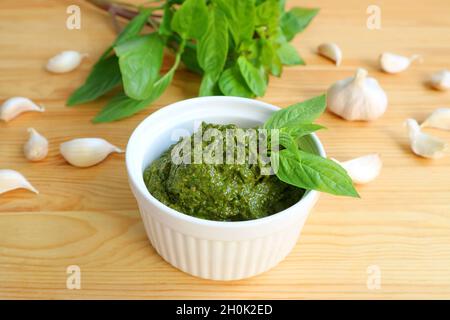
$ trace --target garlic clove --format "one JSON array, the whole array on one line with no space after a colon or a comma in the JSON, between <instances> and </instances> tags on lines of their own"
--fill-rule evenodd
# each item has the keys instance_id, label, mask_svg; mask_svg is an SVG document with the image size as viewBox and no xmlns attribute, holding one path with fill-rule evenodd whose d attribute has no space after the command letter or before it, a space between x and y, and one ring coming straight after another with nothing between
<instances>
[{"instance_id":1,"label":"garlic clove","mask_svg":"<svg viewBox=\"0 0 450 320\"><path fill-rule=\"evenodd\" d=\"M442 70L438 72L437 72L432 75L430 80L430 84L434 89L443 91L448 90L450 89L450 71L446 70Z\"/></svg>"},{"instance_id":2,"label":"garlic clove","mask_svg":"<svg viewBox=\"0 0 450 320\"><path fill-rule=\"evenodd\" d=\"M420 59L420 55L414 55L410 57L407 57L387 52L380 55L379 62L381 70L387 73L394 74L399 73L406 70L414 60Z\"/></svg>"},{"instance_id":3,"label":"garlic clove","mask_svg":"<svg viewBox=\"0 0 450 320\"><path fill-rule=\"evenodd\" d=\"M382 166L382 160L378 154L368 154L370 155L363 156L346 161L340 162L335 159L332 159L340 164L347 172L350 177L354 183L359 184L364 184L372 181L379 176Z\"/></svg>"},{"instance_id":4,"label":"garlic clove","mask_svg":"<svg viewBox=\"0 0 450 320\"><path fill-rule=\"evenodd\" d=\"M432 113L421 125L421 127L430 127L439 129L450 130L450 108L439 108L432 112Z\"/></svg>"},{"instance_id":5,"label":"garlic clove","mask_svg":"<svg viewBox=\"0 0 450 320\"><path fill-rule=\"evenodd\" d=\"M22 174L14 170L6 169L0 169L0 194L8 192L13 190L22 188L27 189L37 194L39 193Z\"/></svg>"},{"instance_id":6,"label":"garlic clove","mask_svg":"<svg viewBox=\"0 0 450 320\"><path fill-rule=\"evenodd\" d=\"M388 100L384 91L380 86L377 80L368 76L368 72L364 69L358 68L354 77L351 77L338 81L329 88L327 92L327 104L328 110L338 115L347 120L359 120L368 121L377 119L385 112L388 104Z\"/></svg>"},{"instance_id":7,"label":"garlic clove","mask_svg":"<svg viewBox=\"0 0 450 320\"><path fill-rule=\"evenodd\" d=\"M47 70L54 73L64 73L69 72L77 68L80 64L83 58L87 56L87 54L82 54L76 51L71 50L69 51L64 51L49 59L46 66Z\"/></svg>"},{"instance_id":8,"label":"garlic clove","mask_svg":"<svg viewBox=\"0 0 450 320\"><path fill-rule=\"evenodd\" d=\"M46 108L39 106L29 99L24 97L13 97L6 100L0 108L0 120L7 122L13 119L19 115L24 112L33 111L40 112L44 112Z\"/></svg>"},{"instance_id":9,"label":"garlic clove","mask_svg":"<svg viewBox=\"0 0 450 320\"><path fill-rule=\"evenodd\" d=\"M423 157L427 158L431 158L435 159L443 157L447 148L447 144L440 139L430 135L426 134L421 131L420 127L415 119L406 119L406 125L408 129L410 143L412 151L416 154Z\"/></svg>"},{"instance_id":10,"label":"garlic clove","mask_svg":"<svg viewBox=\"0 0 450 320\"><path fill-rule=\"evenodd\" d=\"M335 62L336 66L339 66L342 60L342 52L338 45L334 43L324 43L318 46L318 53L323 56Z\"/></svg>"},{"instance_id":11,"label":"garlic clove","mask_svg":"<svg viewBox=\"0 0 450 320\"><path fill-rule=\"evenodd\" d=\"M28 131L30 135L28 140L25 144L23 150L26 158L31 161L38 161L42 160L47 156L48 152L48 140L34 129L29 127Z\"/></svg>"},{"instance_id":12,"label":"garlic clove","mask_svg":"<svg viewBox=\"0 0 450 320\"><path fill-rule=\"evenodd\" d=\"M60 152L67 162L74 166L81 167L87 167L92 166L104 160L111 152L123 153L124 151L105 140L100 138L83 138L79 139L75 139L65 142L60 145Z\"/></svg>"}]
</instances>

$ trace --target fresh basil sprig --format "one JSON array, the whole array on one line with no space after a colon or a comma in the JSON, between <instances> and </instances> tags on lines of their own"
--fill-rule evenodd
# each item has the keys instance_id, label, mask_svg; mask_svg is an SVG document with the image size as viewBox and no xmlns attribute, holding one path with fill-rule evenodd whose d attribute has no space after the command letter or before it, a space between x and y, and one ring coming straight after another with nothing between
<instances>
[{"instance_id":1,"label":"fresh basil sprig","mask_svg":"<svg viewBox=\"0 0 450 320\"><path fill-rule=\"evenodd\" d=\"M284 65L297 65L305 63L290 42L296 34L304 30L317 13L319 9L297 8L285 11L285 0L167 0L154 6L141 9L103 54L94 66L85 83L68 98L67 105L72 106L92 101L108 93L119 86L123 88L107 104L105 108L95 117L94 122L107 122L126 118L143 109L159 97L171 83L173 76L181 61L190 70L202 75L199 91L199 96L216 95L229 95L247 97L264 96L268 85L269 75L280 76ZM161 75L161 68L164 57L164 47L168 47L176 56L174 65L165 75ZM143 27L149 23L153 29L151 33L143 34ZM121 6L117 2L113 6Z\"/></svg>"},{"instance_id":2,"label":"fresh basil sprig","mask_svg":"<svg viewBox=\"0 0 450 320\"><path fill-rule=\"evenodd\" d=\"M128 117L145 108L151 103L160 97L172 81L175 71L179 65L182 53L184 49L184 41L180 46L180 47L173 65L169 71L158 79L153 85L151 95L144 100L136 100L129 97L124 93L120 93L111 99L108 103L93 120L94 123L110 122L122 119Z\"/></svg>"},{"instance_id":3,"label":"fresh basil sprig","mask_svg":"<svg viewBox=\"0 0 450 320\"><path fill-rule=\"evenodd\" d=\"M279 143L284 149L272 152L272 163L276 166L274 169L275 173L280 180L300 188L316 190L337 195L359 197L348 174L340 165L333 161L314 154L309 153L299 148L298 139L317 130L321 129L324 127L311 123L315 120L322 114L326 107L326 96L322 95L293 105L275 112L265 123L263 128L268 129L279 129Z\"/></svg>"},{"instance_id":4,"label":"fresh basil sprig","mask_svg":"<svg viewBox=\"0 0 450 320\"><path fill-rule=\"evenodd\" d=\"M105 51L96 63L93 68L85 83L71 94L67 102L67 106L73 106L95 100L110 91L121 83L121 75L117 56L113 55L110 55L115 45L119 45L139 34L146 23L153 10L149 9L143 9L123 30L117 37L113 44L107 49Z\"/></svg>"}]
</instances>

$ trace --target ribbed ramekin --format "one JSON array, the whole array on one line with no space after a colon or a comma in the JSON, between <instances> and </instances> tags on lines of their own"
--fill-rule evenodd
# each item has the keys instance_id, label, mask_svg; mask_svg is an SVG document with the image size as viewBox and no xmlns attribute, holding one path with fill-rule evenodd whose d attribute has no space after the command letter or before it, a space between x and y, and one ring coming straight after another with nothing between
<instances>
[{"instance_id":1,"label":"ribbed ramekin","mask_svg":"<svg viewBox=\"0 0 450 320\"><path fill-rule=\"evenodd\" d=\"M134 131L128 143L126 153L126 163L131 189L136 198L147 235L152 245L165 260L175 267L189 274L206 279L221 280L234 280L246 278L259 274L273 267L287 256L296 243L309 212L318 199L319 193L315 191L308 191L299 202L285 210L265 218L239 222L222 222L205 220L189 216L165 206L149 193L143 181L143 171L150 163L161 155L169 146L177 141L179 136L192 133L202 121L223 124L233 123L245 127L252 127L263 123L278 107L256 100L233 97L201 97L178 102L165 107L147 117ZM313 134L303 139L303 148L320 155L326 156L318 137Z\"/></svg>"}]
</instances>

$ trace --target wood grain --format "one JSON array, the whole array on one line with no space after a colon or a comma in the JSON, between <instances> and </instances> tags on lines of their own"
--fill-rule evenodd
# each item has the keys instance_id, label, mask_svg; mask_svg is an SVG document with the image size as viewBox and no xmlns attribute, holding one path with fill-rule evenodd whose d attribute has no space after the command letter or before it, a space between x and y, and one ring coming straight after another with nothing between
<instances>
[{"instance_id":1,"label":"wood grain","mask_svg":"<svg viewBox=\"0 0 450 320\"><path fill-rule=\"evenodd\" d=\"M352 74L357 67L364 67L379 80L389 96L390 106L384 117L374 123L349 123L327 113L319 121L329 128L319 134L330 156L343 160L368 153L379 152L385 164L381 176L371 184L358 188L363 199L357 200L323 195L308 219L299 242L291 254L273 270L251 279L226 283L197 279L176 270L158 256L147 240L134 199L128 187L123 155L114 154L100 165L85 170L68 166L58 153L59 142L76 137L100 136L124 148L134 127L150 113L167 104L195 96L199 85L198 77L183 70L178 72L172 85L160 99L146 110L127 120L109 124L93 125L90 120L106 100L75 108L65 108L64 100L85 78L95 60L115 36L108 16L82 1L9 1L0 2L0 101L15 95L26 96L45 105L48 111L43 114L26 114L9 123L0 123L0 167L20 170L42 192L37 196L22 189L0 196L0 298L342 298L450 298L450 157L435 161L420 159L410 152L403 122L408 116L422 121L434 108L450 105L450 93L431 91L424 83L431 72L450 67L450 5L447 0L411 1L378 1L382 11L382 30L366 29L366 9L373 1L355 0L341 1L321 0L289 1L289 5L320 6L321 12L307 31L295 39L294 44L307 62L307 66L287 68L280 79L272 78L264 100L282 107L323 92L332 82ZM62 75L50 75L42 68L49 57L64 49L75 49L89 53L90 57L77 71ZM377 70L376 59L382 51L423 55L424 62L399 75L385 75ZM22 155L22 145L27 138L27 127L33 127L49 138L51 149L47 161L29 164ZM344 51L343 65L338 68L315 54L315 48L323 41L336 41ZM66 6L76 3L82 8L82 30L65 29ZM80 266L82 273L82 290L66 290L66 267L74 264ZM377 265L381 270L381 289L369 290L367 286L367 267ZM450 142L450 132L429 130L434 134Z\"/></svg>"}]
</instances>

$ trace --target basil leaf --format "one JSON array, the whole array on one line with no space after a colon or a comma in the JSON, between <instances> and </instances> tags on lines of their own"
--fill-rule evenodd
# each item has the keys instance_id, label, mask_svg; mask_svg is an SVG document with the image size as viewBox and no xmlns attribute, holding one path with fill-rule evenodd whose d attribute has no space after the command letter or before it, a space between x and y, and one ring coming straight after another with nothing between
<instances>
[{"instance_id":1,"label":"basil leaf","mask_svg":"<svg viewBox=\"0 0 450 320\"><path fill-rule=\"evenodd\" d=\"M355 197L359 196L353 185L352 181L345 170L341 166L335 162L313 154L290 148L291 149L285 149L279 152L279 162L276 174L279 179L289 184L306 189L311 189L329 193L336 195L341 195Z\"/></svg>"},{"instance_id":2,"label":"basil leaf","mask_svg":"<svg viewBox=\"0 0 450 320\"><path fill-rule=\"evenodd\" d=\"M296 141L292 135L291 135L287 132L281 130L279 133L279 144L288 149L292 149L294 150L298 149L298 147Z\"/></svg>"},{"instance_id":3,"label":"basil leaf","mask_svg":"<svg viewBox=\"0 0 450 320\"><path fill-rule=\"evenodd\" d=\"M136 16L129 22L118 36L114 44L114 45L118 45L122 43L139 34L142 29L147 22L149 18L153 11L153 9L151 8L145 8L147 9L142 9L138 15Z\"/></svg>"},{"instance_id":4,"label":"basil leaf","mask_svg":"<svg viewBox=\"0 0 450 320\"><path fill-rule=\"evenodd\" d=\"M140 11L139 14L134 17L125 27L117 37L113 43L102 55L99 60L101 60L105 58L112 52L115 45L118 45L134 37L140 33L142 29L148 21L148 19L153 12L153 8L148 8Z\"/></svg>"},{"instance_id":5,"label":"basil leaf","mask_svg":"<svg viewBox=\"0 0 450 320\"><path fill-rule=\"evenodd\" d=\"M261 58L261 62L266 69L273 75L278 77L281 76L282 70L282 65L281 61L276 52L274 45L271 41L262 39Z\"/></svg>"},{"instance_id":6,"label":"basil leaf","mask_svg":"<svg viewBox=\"0 0 450 320\"><path fill-rule=\"evenodd\" d=\"M219 79L219 87L222 93L229 96L235 96L246 97L250 98L255 97L253 93L247 85L245 80L237 67L238 66L234 66L225 70L221 75Z\"/></svg>"},{"instance_id":7,"label":"basil leaf","mask_svg":"<svg viewBox=\"0 0 450 320\"><path fill-rule=\"evenodd\" d=\"M199 64L204 71L205 75L201 85L200 92L200 96L208 95L212 95L214 91L214 87L226 62L228 51L228 24L225 16L221 10L213 6L209 13L208 24L207 30L198 43L197 50L198 50L197 57Z\"/></svg>"},{"instance_id":8,"label":"basil leaf","mask_svg":"<svg viewBox=\"0 0 450 320\"><path fill-rule=\"evenodd\" d=\"M199 96L211 96L222 95L218 86L217 76L206 73L203 77L201 83L199 91Z\"/></svg>"},{"instance_id":9,"label":"basil leaf","mask_svg":"<svg viewBox=\"0 0 450 320\"><path fill-rule=\"evenodd\" d=\"M120 92L110 99L106 105L96 116L92 121L94 123L110 122L124 118L135 113L130 111L136 109L140 104L144 104L144 100L135 100L128 97L124 92Z\"/></svg>"},{"instance_id":10,"label":"basil leaf","mask_svg":"<svg viewBox=\"0 0 450 320\"><path fill-rule=\"evenodd\" d=\"M316 16L320 9L312 8L302 8L296 7L287 12L282 15L280 22L281 28L284 35L287 41L292 40L296 34L304 30L312 20Z\"/></svg>"},{"instance_id":11,"label":"basil leaf","mask_svg":"<svg viewBox=\"0 0 450 320\"><path fill-rule=\"evenodd\" d=\"M163 14L159 29L158 28L158 33L163 36L168 36L172 35L172 33L171 22L174 14L174 10L171 7L171 6L170 2L166 2L164 5Z\"/></svg>"},{"instance_id":12,"label":"basil leaf","mask_svg":"<svg viewBox=\"0 0 450 320\"><path fill-rule=\"evenodd\" d=\"M248 86L251 90L254 93L258 96L264 96L267 86L267 82L265 78L265 74L261 70L257 68L243 56L239 56L237 63L238 62L239 69Z\"/></svg>"},{"instance_id":13,"label":"basil leaf","mask_svg":"<svg viewBox=\"0 0 450 320\"><path fill-rule=\"evenodd\" d=\"M199 64L206 73L215 74L219 74L224 67L228 51L228 24L225 15L218 8L214 8L209 12L208 26L204 36L199 40L197 48L197 57Z\"/></svg>"},{"instance_id":14,"label":"basil leaf","mask_svg":"<svg viewBox=\"0 0 450 320\"><path fill-rule=\"evenodd\" d=\"M164 42L158 33L153 33L148 35L135 37L115 47L115 51L119 59L119 64L125 93L131 98L138 100L142 100L150 96L153 89L153 85L159 75L163 57Z\"/></svg>"},{"instance_id":15,"label":"basil leaf","mask_svg":"<svg viewBox=\"0 0 450 320\"><path fill-rule=\"evenodd\" d=\"M304 60L300 57L296 49L290 44L286 42L285 41L277 50L277 55L279 58L282 64L287 65L303 65L305 64Z\"/></svg>"},{"instance_id":16,"label":"basil leaf","mask_svg":"<svg viewBox=\"0 0 450 320\"><path fill-rule=\"evenodd\" d=\"M186 0L181 6L175 13L172 20L171 25L172 29L180 35L184 39L197 39L201 38L205 31L205 27L208 23L208 13L206 4L204 0Z\"/></svg>"},{"instance_id":17,"label":"basil leaf","mask_svg":"<svg viewBox=\"0 0 450 320\"><path fill-rule=\"evenodd\" d=\"M253 37L255 26L256 13L255 4L254 0L213 0L226 15L228 19L230 31L235 44L238 46L242 41L247 40L251 40Z\"/></svg>"},{"instance_id":18,"label":"basil leaf","mask_svg":"<svg viewBox=\"0 0 450 320\"><path fill-rule=\"evenodd\" d=\"M289 126L293 126L301 124L311 123L321 115L325 111L326 105L326 96L325 94L290 106L284 109L282 109L272 114L272 116L264 123L264 128L268 129L277 128L281 128Z\"/></svg>"},{"instance_id":19,"label":"basil leaf","mask_svg":"<svg viewBox=\"0 0 450 320\"><path fill-rule=\"evenodd\" d=\"M175 63L168 72L155 82L150 96L144 100L137 100L130 98L123 93L120 93L111 99L108 103L93 120L94 123L99 123L115 121L128 117L145 108L151 103L160 97L170 84L176 70L179 65L182 52L184 49L184 43L182 43L176 56Z\"/></svg>"},{"instance_id":20,"label":"basil leaf","mask_svg":"<svg viewBox=\"0 0 450 320\"><path fill-rule=\"evenodd\" d=\"M262 44L261 43L266 40L264 39L256 38L258 39L247 40L243 41L240 46L239 51L245 54L245 57L250 61L254 62L258 61L258 60L261 55ZM237 60L235 59L239 57L233 57L233 60Z\"/></svg>"},{"instance_id":21,"label":"basil leaf","mask_svg":"<svg viewBox=\"0 0 450 320\"><path fill-rule=\"evenodd\" d=\"M203 74L203 71L200 66L197 59L197 47L196 45L191 43L187 43L185 48L181 57L181 60L188 70L194 72L198 74Z\"/></svg>"},{"instance_id":22,"label":"basil leaf","mask_svg":"<svg viewBox=\"0 0 450 320\"><path fill-rule=\"evenodd\" d=\"M146 23L153 10L151 9L144 9L135 17L131 20L118 36L113 45L106 50L95 64L84 84L72 93L67 102L68 107L92 101L113 89L121 83L121 76L117 57L113 55L109 56L115 44L119 44L137 35Z\"/></svg>"},{"instance_id":23,"label":"basil leaf","mask_svg":"<svg viewBox=\"0 0 450 320\"><path fill-rule=\"evenodd\" d=\"M287 126L281 128L281 132L287 133L288 134L294 138L297 139L314 132L325 128L326 127L317 124L313 124L308 123L304 124Z\"/></svg>"},{"instance_id":24,"label":"basil leaf","mask_svg":"<svg viewBox=\"0 0 450 320\"><path fill-rule=\"evenodd\" d=\"M286 148L291 149L297 150L299 147L297 142L299 138L310 134L318 130L325 128L323 126L315 124L302 124L300 125L284 127L279 130L279 143Z\"/></svg>"},{"instance_id":25,"label":"basil leaf","mask_svg":"<svg viewBox=\"0 0 450 320\"><path fill-rule=\"evenodd\" d=\"M267 0L256 7L256 26L266 26L268 29L268 33L271 34L277 30L280 16L280 8L278 0Z\"/></svg>"},{"instance_id":26,"label":"basil leaf","mask_svg":"<svg viewBox=\"0 0 450 320\"><path fill-rule=\"evenodd\" d=\"M129 117L138 112L146 108L151 103L160 97L167 88L172 80L175 69L170 71L161 78L155 83L150 97L144 100L136 100L128 97L125 93L121 92L111 99L108 103L93 120L94 123L110 122Z\"/></svg>"},{"instance_id":27,"label":"basil leaf","mask_svg":"<svg viewBox=\"0 0 450 320\"><path fill-rule=\"evenodd\" d=\"M73 92L67 101L67 106L72 106L94 100L106 93L121 83L121 76L119 68L118 59L115 55L113 55L98 61L94 66L84 84Z\"/></svg>"}]
</instances>

